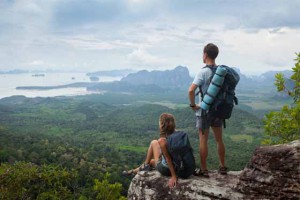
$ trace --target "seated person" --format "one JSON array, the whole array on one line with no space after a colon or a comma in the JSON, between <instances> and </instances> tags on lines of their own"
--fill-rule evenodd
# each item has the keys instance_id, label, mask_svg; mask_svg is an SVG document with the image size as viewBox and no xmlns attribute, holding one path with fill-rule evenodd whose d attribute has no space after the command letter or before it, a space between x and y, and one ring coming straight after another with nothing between
<instances>
[{"instance_id":1,"label":"seated person","mask_svg":"<svg viewBox=\"0 0 300 200\"><path fill-rule=\"evenodd\" d=\"M153 168L155 168L163 175L167 176L171 176L168 182L169 187L172 188L177 185L177 177L174 165L172 161L172 157L171 157L167 147L167 140L166 138L175 132L175 119L173 115L166 113L162 113L159 119L160 139L151 141L150 145L148 149L146 159L144 163L138 168L127 171L123 171L123 175L135 175L139 171L149 171Z\"/></svg>"}]
</instances>

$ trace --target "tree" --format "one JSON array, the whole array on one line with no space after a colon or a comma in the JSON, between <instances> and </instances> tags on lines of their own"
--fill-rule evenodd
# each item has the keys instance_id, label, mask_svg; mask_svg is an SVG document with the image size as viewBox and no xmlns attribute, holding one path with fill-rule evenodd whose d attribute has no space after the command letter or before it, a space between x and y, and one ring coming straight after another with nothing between
<instances>
[{"instance_id":1,"label":"tree","mask_svg":"<svg viewBox=\"0 0 300 200\"><path fill-rule=\"evenodd\" d=\"M13 163L15 164L10 164L6 163L0 165L0 199L75 199L76 191L72 191L72 184L76 179L77 173L74 171L67 171L66 169L56 165L45 165L39 166L32 163L18 162Z\"/></svg>"},{"instance_id":2,"label":"tree","mask_svg":"<svg viewBox=\"0 0 300 200\"><path fill-rule=\"evenodd\" d=\"M94 189L97 193L96 199L101 200L124 200L127 199L123 196L121 196L122 185L119 183L112 183L114 184L109 183L109 179L110 175L109 173L106 173L104 176L103 180L101 182L97 179L94 180Z\"/></svg>"},{"instance_id":3,"label":"tree","mask_svg":"<svg viewBox=\"0 0 300 200\"><path fill-rule=\"evenodd\" d=\"M265 138L263 141L264 144L279 144L288 142L299 139L300 133L300 53L296 53L295 65L292 69L293 73L289 80L292 84L287 85L287 80L285 79L283 74L279 73L275 75L276 80L275 83L278 92L286 92L289 96L293 98L294 102L292 105L284 105L281 111L273 111L266 115L266 119L264 120L265 124Z\"/></svg>"}]
</instances>

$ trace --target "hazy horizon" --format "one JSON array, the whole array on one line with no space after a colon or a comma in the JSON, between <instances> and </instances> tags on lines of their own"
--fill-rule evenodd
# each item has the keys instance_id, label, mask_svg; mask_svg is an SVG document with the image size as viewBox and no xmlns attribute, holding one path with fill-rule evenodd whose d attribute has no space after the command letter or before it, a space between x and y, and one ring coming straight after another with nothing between
<instances>
[{"instance_id":1,"label":"hazy horizon","mask_svg":"<svg viewBox=\"0 0 300 200\"><path fill-rule=\"evenodd\" d=\"M68 70L52 69L46 69L42 70L36 69L23 69L24 72L20 72L23 73L84 73L88 74L89 73L93 73L101 71L101 72L120 71L133 71L130 73L134 73L139 71L146 70L150 72L153 71L157 71L172 70L179 66L179 65L169 69L137 69L129 69L131 68L125 69L111 69L113 70L108 69L92 71L88 71L72 69ZM286 69L278 70L274 69L276 70L272 70L264 71L259 73L253 74L249 74L245 73L242 71L239 72L242 74L248 76L246 77L259 76L268 72L275 72L292 71L292 69ZM15 71L22 71L22 69L11 69L9 70L0 70L0 73L8 74ZM191 72L189 69L190 76L195 76L197 72ZM237 68L240 70L240 68L236 67L233 68ZM183 67L187 67L188 68L187 66L183 66ZM202 68L201 66L199 69Z\"/></svg>"},{"instance_id":2,"label":"hazy horizon","mask_svg":"<svg viewBox=\"0 0 300 200\"><path fill-rule=\"evenodd\" d=\"M203 46L210 42L217 44L220 50L216 63L239 68L244 75L258 75L268 71L275 71L290 70L294 65L295 52L300 52L299 46L300 40L300 0L294 0L287 1L273 0L260 1L256 0L241 1L235 0L226 1L214 0L191 0L187 1L171 0L92 0L88 1L76 0L71 1L47 0L43 1L35 0L2 0L0 4L0 71L7 71L15 69L28 70L54 70L84 72L90 72L121 69L146 70L161 70L172 69L179 65L187 66L191 74L195 74L203 65L202 60L202 54Z\"/></svg>"}]
</instances>

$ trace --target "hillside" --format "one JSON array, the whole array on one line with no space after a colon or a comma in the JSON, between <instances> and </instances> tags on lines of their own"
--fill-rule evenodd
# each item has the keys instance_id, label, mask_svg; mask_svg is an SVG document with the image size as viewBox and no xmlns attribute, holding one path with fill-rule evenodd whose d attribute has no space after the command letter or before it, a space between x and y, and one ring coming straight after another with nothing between
<instances>
[{"instance_id":1,"label":"hillside","mask_svg":"<svg viewBox=\"0 0 300 200\"><path fill-rule=\"evenodd\" d=\"M139 165L143 160L148 145L151 140L158 137L158 117L163 112L169 112L175 115L177 122L177 127L188 132L195 150L195 156L199 164L198 151L198 135L194 123L194 115L188 106L175 108L141 102L142 98L154 101L152 95L138 96L124 95L118 94L118 97L108 93L104 95L95 95L79 97L37 98L12 97L0 100L0 161L12 163L16 161L22 161L31 162L39 165L44 164L56 164L77 171L78 175L77 179L79 186L82 190L89 188L93 183L93 179L102 177L105 172L110 172L112 181L122 182L125 195L131 179L125 179L120 176L121 171ZM253 151L260 141L262 130L262 125L259 119L245 111L235 110L232 118L228 121L224 136L227 147L227 159L229 168L233 170L240 170L245 166ZM210 154L208 162L209 167L213 169L217 168L216 148L211 134L210 142ZM119 104L122 102L127 105ZM88 195L87 191L83 193Z\"/></svg>"},{"instance_id":2,"label":"hillside","mask_svg":"<svg viewBox=\"0 0 300 200\"><path fill-rule=\"evenodd\" d=\"M199 164L198 147L199 140L197 131L194 124L195 119L194 114L188 106L187 88L192 79L188 74L187 68L179 67L169 71L142 72L130 75L122 80L109 83L75 83L74 85L83 86L90 90L105 90L104 94L72 97L40 98L27 98L23 96L17 96L0 99L0 163L12 163L19 161L25 161L20 166L30 165L33 169L47 169L54 165L56 170L62 168L72 177L70 182L78 184L74 189L76 198L82 195L93 199L95 195L93 189L94 179L102 180L107 171L111 174L109 181L122 183L122 194L126 195L131 179L119 176L123 170L138 166L143 160L150 141L158 136L158 117L163 112L169 112L175 115L178 129L184 130L189 134L197 164ZM260 143L262 136L262 118L264 113L281 106L289 101L280 100L268 89L260 87L255 88L257 84L248 86L247 90L237 90L237 95L239 99L239 105L234 108L232 118L227 121L227 127L224 131L224 139L226 146L226 162L230 170L240 170L244 168L253 152ZM210 133L208 165L209 169L218 169L217 149L212 134ZM176 74L169 77L165 74ZM181 84L172 84L176 81ZM162 76L167 76L163 80ZM60 88L65 86L56 86Z\"/></svg>"}]
</instances>

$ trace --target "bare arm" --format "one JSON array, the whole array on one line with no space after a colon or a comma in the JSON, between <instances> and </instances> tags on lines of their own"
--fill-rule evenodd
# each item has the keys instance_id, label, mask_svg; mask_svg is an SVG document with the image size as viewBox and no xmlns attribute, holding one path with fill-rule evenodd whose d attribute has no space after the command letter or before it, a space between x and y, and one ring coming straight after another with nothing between
<instances>
[{"instance_id":1,"label":"bare arm","mask_svg":"<svg viewBox=\"0 0 300 200\"><path fill-rule=\"evenodd\" d=\"M189 100L191 105L195 105L194 107L190 107L194 110L198 110L200 108L199 105L195 104L195 92L198 86L196 84L192 83L189 88L188 92Z\"/></svg>"},{"instance_id":2,"label":"bare arm","mask_svg":"<svg viewBox=\"0 0 300 200\"><path fill-rule=\"evenodd\" d=\"M160 138L158 141L160 145L162 152L166 160L171 173L171 177L169 181L169 187L172 188L175 186L176 186L177 182L177 178L174 167L172 161L171 157L168 152L167 148L167 144L166 139Z\"/></svg>"}]
</instances>

